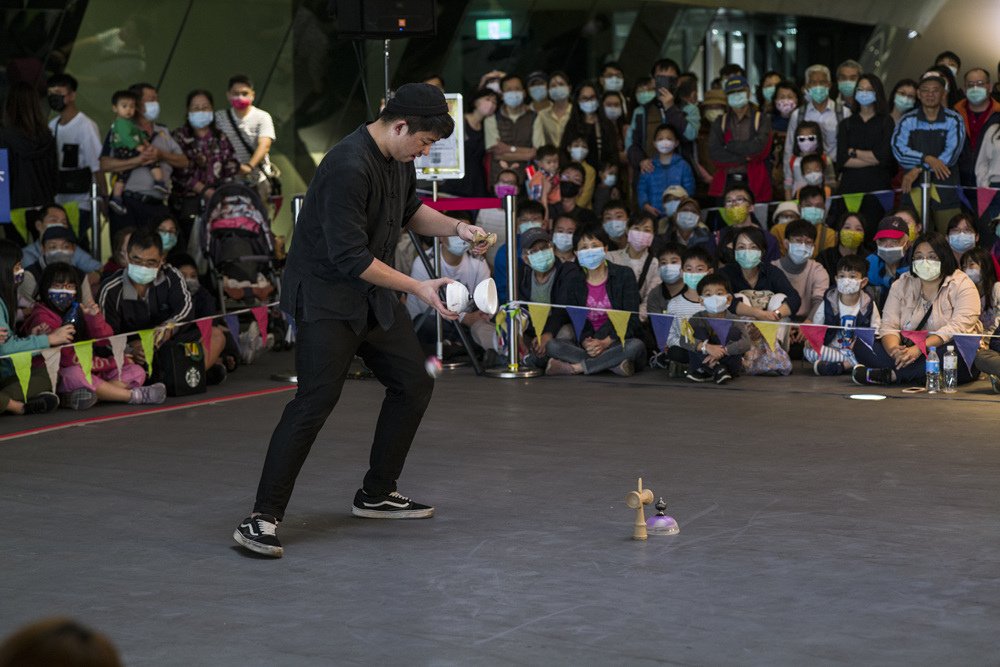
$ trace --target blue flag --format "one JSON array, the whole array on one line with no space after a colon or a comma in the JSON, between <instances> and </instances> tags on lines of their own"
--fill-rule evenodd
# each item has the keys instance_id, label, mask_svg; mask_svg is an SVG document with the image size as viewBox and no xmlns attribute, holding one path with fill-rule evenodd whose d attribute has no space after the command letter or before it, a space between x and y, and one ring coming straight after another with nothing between
<instances>
[{"instance_id":1,"label":"blue flag","mask_svg":"<svg viewBox=\"0 0 1000 667\"><path fill-rule=\"evenodd\" d=\"M650 313L649 317L659 350L663 350L666 346L667 339L673 323L674 317L669 315Z\"/></svg>"},{"instance_id":2,"label":"blue flag","mask_svg":"<svg viewBox=\"0 0 1000 667\"><path fill-rule=\"evenodd\" d=\"M569 316L572 322L578 341L582 340L582 332L587 319L588 309L580 307L567 306L566 309Z\"/></svg>"},{"instance_id":3,"label":"blue flag","mask_svg":"<svg viewBox=\"0 0 1000 667\"><path fill-rule=\"evenodd\" d=\"M8 157L8 151L5 149L0 149L0 223L7 223L11 222L11 218L10 179Z\"/></svg>"}]
</instances>

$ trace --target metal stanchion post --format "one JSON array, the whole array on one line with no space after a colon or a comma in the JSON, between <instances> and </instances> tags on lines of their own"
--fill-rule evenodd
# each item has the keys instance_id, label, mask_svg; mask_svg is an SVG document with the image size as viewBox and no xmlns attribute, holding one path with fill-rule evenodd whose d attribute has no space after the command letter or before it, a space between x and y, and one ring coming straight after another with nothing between
<instances>
[{"instance_id":1,"label":"metal stanchion post","mask_svg":"<svg viewBox=\"0 0 1000 667\"><path fill-rule=\"evenodd\" d=\"M100 220L99 196L97 183L94 179L91 184L90 195L89 199L91 206L91 229L92 239L91 248L92 256L99 261L103 259L101 255Z\"/></svg>"},{"instance_id":2,"label":"metal stanchion post","mask_svg":"<svg viewBox=\"0 0 1000 667\"><path fill-rule=\"evenodd\" d=\"M487 376L509 379L535 377L542 374L541 369L521 367L519 356L519 336L517 316L518 308L510 302L515 301L517 296L519 259L517 250L516 205L514 196L508 195L504 199L506 235L508 302L505 306L507 329L507 353L508 359L506 365L484 370Z\"/></svg>"},{"instance_id":3,"label":"metal stanchion post","mask_svg":"<svg viewBox=\"0 0 1000 667\"><path fill-rule=\"evenodd\" d=\"M931 173L929 169L924 168L922 172L921 193L921 209L922 227L925 234L928 230L929 208L931 177Z\"/></svg>"},{"instance_id":4,"label":"metal stanchion post","mask_svg":"<svg viewBox=\"0 0 1000 667\"><path fill-rule=\"evenodd\" d=\"M292 199L292 209L293 231L299 215L301 211L305 194L297 194ZM273 374L270 379L293 384L297 384L297 371L291 371L289 372Z\"/></svg>"}]
</instances>

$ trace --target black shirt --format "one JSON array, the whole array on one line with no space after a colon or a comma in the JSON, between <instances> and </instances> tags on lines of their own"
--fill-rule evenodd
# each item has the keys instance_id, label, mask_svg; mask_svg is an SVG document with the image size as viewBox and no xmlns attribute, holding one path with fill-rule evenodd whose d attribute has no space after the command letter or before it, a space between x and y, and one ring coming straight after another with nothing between
<instances>
[{"instance_id":1,"label":"black shirt","mask_svg":"<svg viewBox=\"0 0 1000 667\"><path fill-rule=\"evenodd\" d=\"M399 302L393 291L367 283L359 276L377 259L393 267L395 250L402 228L423 204L416 194L415 165L396 161L383 155L366 127L362 126L331 149L323 159L307 191L297 223L285 270L281 304L283 310L307 322L328 319L348 321L359 335L367 325L369 309L373 311L380 326L387 330L394 321L394 305Z\"/></svg>"},{"instance_id":2,"label":"black shirt","mask_svg":"<svg viewBox=\"0 0 1000 667\"><path fill-rule=\"evenodd\" d=\"M853 114L839 123L836 166L841 175L839 191L845 193L869 192L891 188L891 182L896 166L892 153L891 140L896 125L888 114L877 114L867 121L863 120L859 114ZM849 160L849 152L852 148L858 150L871 150L879 162L877 166L854 168L845 168L844 164Z\"/></svg>"}]
</instances>

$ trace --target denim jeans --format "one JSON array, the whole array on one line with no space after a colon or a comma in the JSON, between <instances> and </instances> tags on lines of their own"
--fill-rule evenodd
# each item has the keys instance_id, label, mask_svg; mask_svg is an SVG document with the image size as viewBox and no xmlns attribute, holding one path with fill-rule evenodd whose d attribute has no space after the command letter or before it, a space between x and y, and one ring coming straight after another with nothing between
<instances>
[{"instance_id":1,"label":"denim jeans","mask_svg":"<svg viewBox=\"0 0 1000 667\"><path fill-rule=\"evenodd\" d=\"M574 341L555 339L548 342L547 349L548 356L569 363L583 363L584 373L589 375L613 368L626 360L630 360L637 366L646 354L645 346L639 339L625 339L624 345L615 342L604 352L596 357L592 357L579 345Z\"/></svg>"}]
</instances>

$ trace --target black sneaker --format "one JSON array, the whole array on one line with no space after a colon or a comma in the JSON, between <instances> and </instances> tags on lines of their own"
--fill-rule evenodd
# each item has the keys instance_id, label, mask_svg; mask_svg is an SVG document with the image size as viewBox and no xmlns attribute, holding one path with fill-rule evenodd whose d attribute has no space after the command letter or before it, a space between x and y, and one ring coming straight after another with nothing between
<instances>
[{"instance_id":1,"label":"black sneaker","mask_svg":"<svg viewBox=\"0 0 1000 667\"><path fill-rule=\"evenodd\" d=\"M817 360L813 365L813 369L816 376L835 376L840 375L844 372L843 364L839 362L830 362Z\"/></svg>"},{"instance_id":2,"label":"black sneaker","mask_svg":"<svg viewBox=\"0 0 1000 667\"><path fill-rule=\"evenodd\" d=\"M688 380L701 383L713 381L715 377L715 374L706 369L701 368L697 369L689 369L685 374L685 376Z\"/></svg>"},{"instance_id":3,"label":"black sneaker","mask_svg":"<svg viewBox=\"0 0 1000 667\"><path fill-rule=\"evenodd\" d=\"M380 519L419 519L432 517L434 513L434 508L414 502L408 498L396 492L378 496L371 496L362 489L358 489L353 502L352 514L357 517Z\"/></svg>"},{"instance_id":4,"label":"black sneaker","mask_svg":"<svg viewBox=\"0 0 1000 667\"><path fill-rule=\"evenodd\" d=\"M729 372L724 366L720 366L716 371L714 375L714 380L715 384L722 385L727 383L733 380L733 376Z\"/></svg>"},{"instance_id":5,"label":"black sneaker","mask_svg":"<svg viewBox=\"0 0 1000 667\"><path fill-rule=\"evenodd\" d=\"M864 386L871 385L888 385L892 384L892 371L888 369L869 368L863 365L859 364L852 369L852 381L856 384Z\"/></svg>"},{"instance_id":6,"label":"black sneaker","mask_svg":"<svg viewBox=\"0 0 1000 667\"><path fill-rule=\"evenodd\" d=\"M206 385L211 386L219 385L227 379L227 371L225 366L221 363L217 363L206 371Z\"/></svg>"},{"instance_id":7,"label":"black sneaker","mask_svg":"<svg viewBox=\"0 0 1000 667\"><path fill-rule=\"evenodd\" d=\"M233 533L233 537L236 542L245 548L256 553L277 558L283 556L283 549L275 534L278 522L272 515L260 514L248 517L241 522Z\"/></svg>"},{"instance_id":8,"label":"black sneaker","mask_svg":"<svg viewBox=\"0 0 1000 667\"><path fill-rule=\"evenodd\" d=\"M42 392L24 402L24 414L43 414L51 412L57 409L60 404L60 399L55 393L49 392Z\"/></svg>"}]
</instances>

